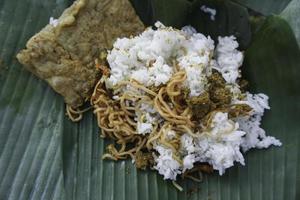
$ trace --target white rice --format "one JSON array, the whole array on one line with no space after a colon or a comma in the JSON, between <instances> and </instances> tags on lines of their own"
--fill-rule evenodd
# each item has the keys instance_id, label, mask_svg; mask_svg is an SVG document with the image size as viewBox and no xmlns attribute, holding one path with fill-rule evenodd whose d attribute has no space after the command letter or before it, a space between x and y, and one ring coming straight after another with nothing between
<instances>
[{"instance_id":1,"label":"white rice","mask_svg":"<svg viewBox=\"0 0 300 200\"><path fill-rule=\"evenodd\" d=\"M218 40L218 44L216 50L217 64L215 68L219 71L227 82L233 84L235 83L237 79L240 75L239 69L243 62L243 53L236 49L240 46L239 45L234 36L229 36L231 37L219 37Z\"/></svg>"},{"instance_id":2,"label":"white rice","mask_svg":"<svg viewBox=\"0 0 300 200\"><path fill-rule=\"evenodd\" d=\"M178 60L180 68L181 67L187 70L187 80L186 84L191 91L190 95L195 96L199 95L204 91L204 87L206 84L206 77L210 71L206 68L210 68L211 58L214 52L214 43L212 39L194 31L191 27L186 27L184 31L176 30L169 27L165 27L160 23L155 24L159 30L148 29L140 35L131 39L125 38L119 39L114 43L114 47L109 53L107 59L111 68L111 75L105 84L108 88L112 87L122 81L134 79L147 86L159 86L168 82L171 77L174 73L172 64L174 60Z\"/></svg>"},{"instance_id":3,"label":"white rice","mask_svg":"<svg viewBox=\"0 0 300 200\"><path fill-rule=\"evenodd\" d=\"M181 173L180 166L180 165L177 161L173 159L172 154L173 156L172 150L161 146L156 145L155 149L159 154L159 156L155 158L155 160L156 164L154 168L157 170L158 170L159 174L163 175L165 180L166 179L176 180L176 176Z\"/></svg>"}]
</instances>

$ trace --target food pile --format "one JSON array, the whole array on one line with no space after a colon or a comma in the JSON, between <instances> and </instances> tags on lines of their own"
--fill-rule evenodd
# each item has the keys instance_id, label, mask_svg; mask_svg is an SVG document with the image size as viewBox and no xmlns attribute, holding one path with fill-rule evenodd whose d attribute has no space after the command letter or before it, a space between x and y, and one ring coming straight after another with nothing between
<instances>
[{"instance_id":1,"label":"food pile","mask_svg":"<svg viewBox=\"0 0 300 200\"><path fill-rule=\"evenodd\" d=\"M209 37L197 32L190 25L179 30L165 26L157 21L154 28L148 28L138 36L130 38L120 38L114 43L113 48L107 55L107 65L99 62L95 64L103 74L95 88L91 100L103 138L111 138L114 142L107 147L107 152L103 157L118 160L130 157L138 168L144 169L148 167L155 169L166 179L176 180L177 176L192 177L190 173L203 169L203 164L207 164L222 175L226 169L237 163L245 164L243 153L252 148L266 148L272 145L280 146L281 142L273 137L267 136L260 125L265 109L269 109L268 98L265 94L252 94L246 90L247 82L242 79L240 68L243 62L243 53L237 49L239 45L234 36L224 37L219 37L217 44Z\"/></svg>"}]
</instances>

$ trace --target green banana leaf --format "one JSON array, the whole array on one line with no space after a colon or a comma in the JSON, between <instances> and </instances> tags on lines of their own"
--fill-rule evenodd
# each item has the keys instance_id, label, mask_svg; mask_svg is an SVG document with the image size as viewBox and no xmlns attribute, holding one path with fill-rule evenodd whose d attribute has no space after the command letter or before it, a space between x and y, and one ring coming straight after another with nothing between
<instances>
[{"instance_id":1,"label":"green banana leaf","mask_svg":"<svg viewBox=\"0 0 300 200\"><path fill-rule=\"evenodd\" d=\"M258 12L262 13L266 15L271 14L280 14L292 0L232 0L239 3L245 6Z\"/></svg>"},{"instance_id":2,"label":"green banana leaf","mask_svg":"<svg viewBox=\"0 0 300 200\"><path fill-rule=\"evenodd\" d=\"M234 1L241 5L266 15L271 14L279 14L288 21L294 32L298 42L298 45L300 45L300 20L299 16L300 8L300 0L232 0Z\"/></svg>"},{"instance_id":3,"label":"green banana leaf","mask_svg":"<svg viewBox=\"0 0 300 200\"><path fill-rule=\"evenodd\" d=\"M287 3L280 7L278 1L266 1L256 11L271 10L265 13L278 13L284 10L282 16L250 16L247 9L240 4L222 1L205 1L210 6L217 9L216 22L211 22L198 8L204 1L172 0L132 0L133 5L143 21L149 26L159 19L166 24L179 27L190 23L200 31L213 36L231 34L236 34L245 52L245 61L242 69L245 77L250 81L252 92L264 92L270 96L271 111L267 112L262 125L269 134L278 137L283 143L283 147L264 150L252 150L245 155L246 166L238 165L230 169L221 177L216 173L204 176L201 184L186 180L179 180L179 184L184 187L184 192L177 191L170 182L166 181L154 171L138 171L129 160L116 162L101 159L107 142L101 139L95 118L91 112L86 114L80 123L71 123L65 115L63 99L46 84L25 70L15 59L16 53L25 46L26 41L46 24L50 16L58 17L63 10L73 2L69 0L22 0L0 0L0 200L13 199L79 199L144 200L190 199L259 200L278 199L295 200L300 199L300 83L298 79L300 75L300 51L295 38L299 38L299 13L295 13L294 6L284 7Z\"/></svg>"},{"instance_id":4,"label":"green banana leaf","mask_svg":"<svg viewBox=\"0 0 300 200\"><path fill-rule=\"evenodd\" d=\"M282 10L281 16L287 20L292 28L294 32L298 42L299 47L300 45L300 18L296 16L300 15L298 14L300 11L300 0L294 0L292 1L291 1L283 11Z\"/></svg>"}]
</instances>

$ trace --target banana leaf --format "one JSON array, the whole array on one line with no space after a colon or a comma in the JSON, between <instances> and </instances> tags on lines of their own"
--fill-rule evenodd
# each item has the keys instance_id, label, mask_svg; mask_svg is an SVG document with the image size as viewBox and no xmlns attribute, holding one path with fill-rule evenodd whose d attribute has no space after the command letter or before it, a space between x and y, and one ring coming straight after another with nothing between
<instances>
[{"instance_id":1,"label":"banana leaf","mask_svg":"<svg viewBox=\"0 0 300 200\"><path fill-rule=\"evenodd\" d=\"M234 1L249 8L266 15L273 14L280 14L286 7L291 1L292 0L232 0Z\"/></svg>"},{"instance_id":2,"label":"banana leaf","mask_svg":"<svg viewBox=\"0 0 300 200\"><path fill-rule=\"evenodd\" d=\"M268 133L280 139L283 143L283 147L264 150L252 150L245 155L246 166L237 165L231 168L222 177L216 173L204 175L201 184L184 179L177 182L184 188L183 192L177 191L170 182L166 181L154 171L147 171L136 170L130 160L115 162L100 159L108 142L100 138L96 120L91 112L85 114L84 119L79 123L71 123L65 115L65 107L62 97L53 92L48 85L25 70L15 59L16 53L25 46L26 41L48 23L50 16L58 17L64 9L73 2L69 0L48 1L44 0L0 0L0 199L74 199L149 200L182 199L219 199L230 200L241 199L245 200L256 199L261 200L300 199L300 128L299 124L300 114L300 84L298 80L300 73L300 51L296 39L299 35L298 21L300 13L291 14L292 7L286 9L281 16L255 16L255 20L247 8L240 4L230 2L214 1L204 2L217 9L216 21L212 22L200 11L199 6L204 1L197 2L185 0L146 0L142 1L132 0L133 5L145 24L150 25L159 20L169 25L180 27L191 23L199 31L212 36L231 34L236 34L245 52L245 60L242 69L244 76L250 81L252 92L264 92L270 96L271 111L267 112L262 125ZM265 2L257 11L276 8L278 13L284 6L279 8L276 1L262 1Z\"/></svg>"},{"instance_id":3,"label":"banana leaf","mask_svg":"<svg viewBox=\"0 0 300 200\"><path fill-rule=\"evenodd\" d=\"M299 47L300 45L300 18L298 17L297 17L300 10L300 0L294 0L292 1L291 1L283 11L282 10L281 16L287 20L293 30L298 42Z\"/></svg>"}]
</instances>

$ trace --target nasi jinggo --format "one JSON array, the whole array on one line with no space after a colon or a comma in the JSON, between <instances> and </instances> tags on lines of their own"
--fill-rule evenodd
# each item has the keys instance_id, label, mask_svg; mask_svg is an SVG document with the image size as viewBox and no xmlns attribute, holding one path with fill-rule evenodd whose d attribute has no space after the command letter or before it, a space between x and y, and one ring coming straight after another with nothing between
<instances>
[{"instance_id":1,"label":"nasi jinggo","mask_svg":"<svg viewBox=\"0 0 300 200\"><path fill-rule=\"evenodd\" d=\"M192 27L188 26L178 30L156 22L156 30L149 28L136 37L117 39L107 57L107 65L96 63L97 68L101 70L103 75L96 85L91 100L103 138L112 138L115 142L107 147L107 153L102 157L117 160L131 158L137 167L144 169L148 167L156 170L167 179L175 180L179 175L197 180L193 173L204 169L204 164L207 164L206 170L217 170L221 176L226 169L237 163L245 165L243 153L253 148L266 148L272 145L280 146L281 142L273 137L267 136L260 125L265 109L269 109L268 98L265 94L252 94L246 90L247 82L241 78L240 68L243 62L243 53L238 50L238 43L234 36L219 37L216 46L212 39L196 32Z\"/></svg>"}]
</instances>

